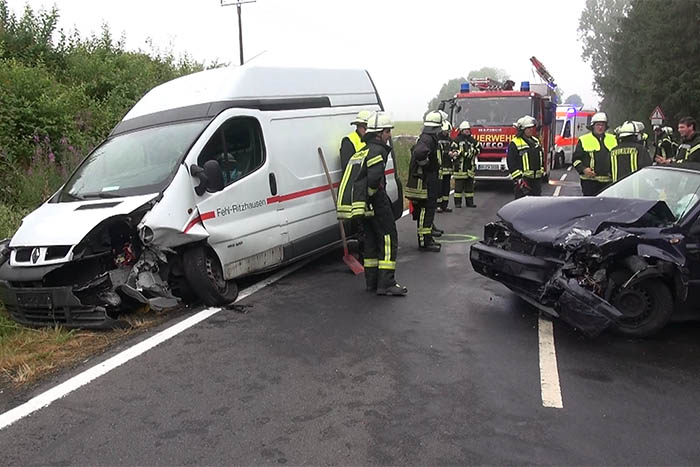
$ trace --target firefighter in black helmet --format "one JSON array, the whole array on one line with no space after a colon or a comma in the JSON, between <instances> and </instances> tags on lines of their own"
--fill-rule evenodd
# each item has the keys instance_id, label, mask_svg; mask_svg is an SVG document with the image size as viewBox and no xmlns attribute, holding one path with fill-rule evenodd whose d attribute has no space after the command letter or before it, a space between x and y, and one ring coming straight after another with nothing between
<instances>
[{"instance_id":1,"label":"firefighter in black helmet","mask_svg":"<svg viewBox=\"0 0 700 467\"><path fill-rule=\"evenodd\" d=\"M507 154L507 162L511 177L514 183L514 189L515 199L527 196L541 196L542 179L544 175L544 158L542 146L536 136L537 128L537 120L530 116L522 116L516 123L517 134L509 144Z\"/></svg>"}]
</instances>

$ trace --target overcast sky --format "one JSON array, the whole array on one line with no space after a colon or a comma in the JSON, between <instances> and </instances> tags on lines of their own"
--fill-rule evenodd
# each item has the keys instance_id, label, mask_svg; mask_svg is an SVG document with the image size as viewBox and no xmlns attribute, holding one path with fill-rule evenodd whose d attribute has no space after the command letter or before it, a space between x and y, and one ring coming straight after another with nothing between
<instances>
[{"instance_id":1,"label":"overcast sky","mask_svg":"<svg viewBox=\"0 0 700 467\"><path fill-rule=\"evenodd\" d=\"M258 0L243 6L244 55L246 60L264 52L254 59L258 63L323 67L364 68L370 72L387 109L398 120L420 120L428 102L449 79L467 75L469 71L487 66L505 69L516 83L525 80L538 82L528 58L534 55L546 66L566 95L577 93L588 106L597 106L599 98L592 90L593 75L588 64L581 59L581 46L577 34L578 18L586 0L549 1L541 0L517 1L433 0L424 2L399 0ZM239 56L236 6L221 7L221 0L8 0L10 8L18 15L27 3L34 8L57 6L61 17L59 26L66 30L76 29L84 36L99 31L102 23L108 23L115 37L125 34L127 48L147 50L146 40L150 38L154 46L162 50L171 50L177 55L187 53L195 59L208 63L215 61L238 64Z\"/></svg>"}]
</instances>

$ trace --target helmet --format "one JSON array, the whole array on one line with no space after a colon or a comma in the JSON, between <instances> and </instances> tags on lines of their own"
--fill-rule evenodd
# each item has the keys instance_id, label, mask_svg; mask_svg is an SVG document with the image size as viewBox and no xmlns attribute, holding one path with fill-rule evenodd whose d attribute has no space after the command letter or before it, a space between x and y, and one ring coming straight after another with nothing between
<instances>
[{"instance_id":1,"label":"helmet","mask_svg":"<svg viewBox=\"0 0 700 467\"><path fill-rule=\"evenodd\" d=\"M447 120L443 120L442 124L441 129L443 132L449 132L452 128L452 127L451 123Z\"/></svg>"},{"instance_id":2,"label":"helmet","mask_svg":"<svg viewBox=\"0 0 700 467\"><path fill-rule=\"evenodd\" d=\"M632 136L638 134L637 128L633 122L627 121L620 126L615 130L618 137L623 137Z\"/></svg>"},{"instance_id":3,"label":"helmet","mask_svg":"<svg viewBox=\"0 0 700 467\"><path fill-rule=\"evenodd\" d=\"M458 127L461 132L461 130L470 129L470 123L467 121L462 121Z\"/></svg>"},{"instance_id":4,"label":"helmet","mask_svg":"<svg viewBox=\"0 0 700 467\"><path fill-rule=\"evenodd\" d=\"M443 110L438 110L438 111L441 115L444 121L445 120L449 120L449 115Z\"/></svg>"},{"instance_id":5,"label":"helmet","mask_svg":"<svg viewBox=\"0 0 700 467\"><path fill-rule=\"evenodd\" d=\"M351 123L351 125L358 124L367 124L368 120L372 114L374 112L372 112L368 110L361 110L363 111L359 111L355 118Z\"/></svg>"},{"instance_id":6,"label":"helmet","mask_svg":"<svg viewBox=\"0 0 700 467\"><path fill-rule=\"evenodd\" d=\"M592 116L591 121L591 125L594 125L595 123L602 122L606 124L607 127L608 119L606 113L602 112L597 112Z\"/></svg>"},{"instance_id":7,"label":"helmet","mask_svg":"<svg viewBox=\"0 0 700 467\"><path fill-rule=\"evenodd\" d=\"M375 112L368 118L367 127L367 132L380 132L386 129L390 129L394 128L393 124L390 118L386 113L382 112Z\"/></svg>"},{"instance_id":8,"label":"helmet","mask_svg":"<svg viewBox=\"0 0 700 467\"><path fill-rule=\"evenodd\" d=\"M523 130L527 128L534 127L538 124L537 123L536 119L528 115L522 117L517 121L515 125L518 130Z\"/></svg>"},{"instance_id":9,"label":"helmet","mask_svg":"<svg viewBox=\"0 0 700 467\"><path fill-rule=\"evenodd\" d=\"M429 111L424 117L424 126L431 127L441 127L443 118L440 112L436 111Z\"/></svg>"},{"instance_id":10,"label":"helmet","mask_svg":"<svg viewBox=\"0 0 700 467\"><path fill-rule=\"evenodd\" d=\"M632 121L632 123L637 131L637 133L641 133L645 128L645 127L644 123L637 121Z\"/></svg>"},{"instance_id":11,"label":"helmet","mask_svg":"<svg viewBox=\"0 0 700 467\"><path fill-rule=\"evenodd\" d=\"M663 131L663 130L660 125L653 125L653 130L655 131L659 130L657 131Z\"/></svg>"},{"instance_id":12,"label":"helmet","mask_svg":"<svg viewBox=\"0 0 700 467\"><path fill-rule=\"evenodd\" d=\"M673 133L673 128L668 126L666 126L662 128L662 130L666 135L671 136Z\"/></svg>"}]
</instances>

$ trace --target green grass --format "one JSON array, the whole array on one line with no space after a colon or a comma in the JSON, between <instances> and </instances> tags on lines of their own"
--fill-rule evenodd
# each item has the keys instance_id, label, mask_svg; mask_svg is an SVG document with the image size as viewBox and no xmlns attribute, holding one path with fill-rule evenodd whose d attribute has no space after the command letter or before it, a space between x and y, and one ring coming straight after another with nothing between
<instances>
[{"instance_id":1,"label":"green grass","mask_svg":"<svg viewBox=\"0 0 700 467\"><path fill-rule=\"evenodd\" d=\"M392 132L394 136L405 135L410 135L417 136L420 134L422 127L422 122L418 121L398 121L394 123L394 128Z\"/></svg>"},{"instance_id":2,"label":"green grass","mask_svg":"<svg viewBox=\"0 0 700 467\"><path fill-rule=\"evenodd\" d=\"M0 240L11 237L19 226L22 219L30 210L26 208L18 208L0 203Z\"/></svg>"},{"instance_id":3,"label":"green grass","mask_svg":"<svg viewBox=\"0 0 700 467\"><path fill-rule=\"evenodd\" d=\"M405 139L398 139L393 141L394 152L397 172L400 179L404 187L406 186L410 157L410 148L414 143Z\"/></svg>"}]
</instances>

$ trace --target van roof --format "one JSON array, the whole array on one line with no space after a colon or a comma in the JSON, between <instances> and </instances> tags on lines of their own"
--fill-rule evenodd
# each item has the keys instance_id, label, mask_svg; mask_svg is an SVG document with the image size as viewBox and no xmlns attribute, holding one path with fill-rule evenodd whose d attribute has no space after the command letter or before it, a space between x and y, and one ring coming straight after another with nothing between
<instances>
[{"instance_id":1,"label":"van roof","mask_svg":"<svg viewBox=\"0 0 700 467\"><path fill-rule=\"evenodd\" d=\"M366 70L347 69L296 68L245 65L236 67L226 67L199 72L175 79L153 88L128 112L120 124L113 130L112 135L148 125L142 124L155 119L146 117L181 109L176 113L181 116L171 121L183 120L184 109L190 108L196 113L210 114L230 107L261 108L268 110L284 110L298 108L379 105L382 109L382 104L371 78Z\"/></svg>"}]
</instances>

